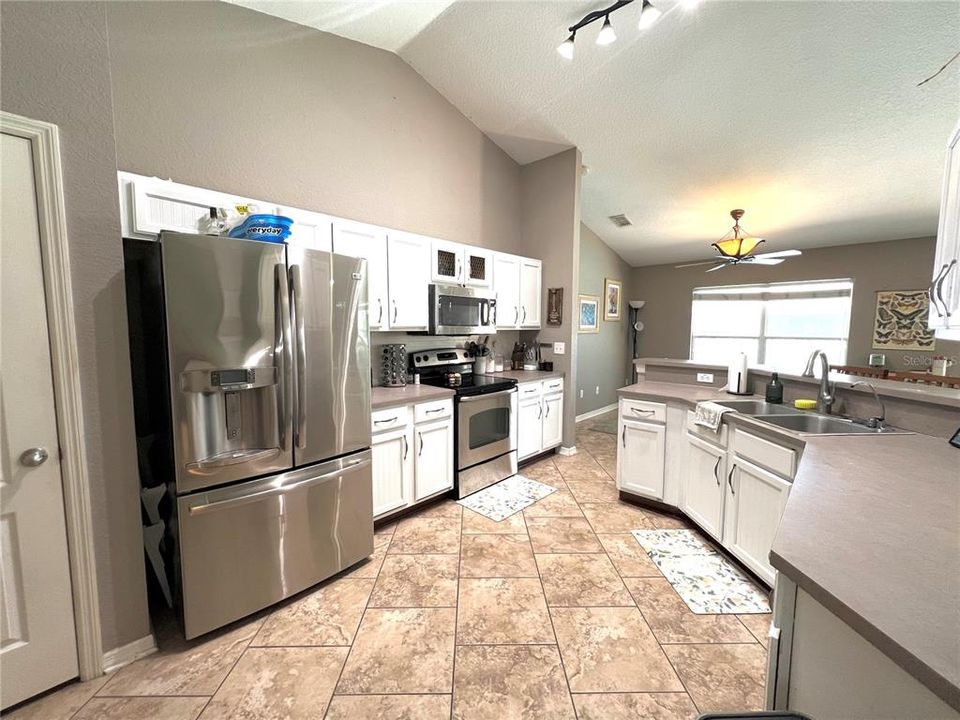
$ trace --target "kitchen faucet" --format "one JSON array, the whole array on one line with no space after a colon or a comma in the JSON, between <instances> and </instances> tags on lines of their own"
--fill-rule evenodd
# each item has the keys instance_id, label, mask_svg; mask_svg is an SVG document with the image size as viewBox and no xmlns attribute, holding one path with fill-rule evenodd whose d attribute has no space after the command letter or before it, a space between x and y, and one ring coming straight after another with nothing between
<instances>
[{"instance_id":1,"label":"kitchen faucet","mask_svg":"<svg viewBox=\"0 0 960 720\"><path fill-rule=\"evenodd\" d=\"M812 352L809 358L805 369L801 376L806 377L814 377L813 369L816 360L819 355L821 362L821 379L819 392L817 402L817 411L823 414L829 415L835 398L833 394L833 389L829 381L829 366L827 357L824 351L817 349Z\"/></svg>"},{"instance_id":2,"label":"kitchen faucet","mask_svg":"<svg viewBox=\"0 0 960 720\"><path fill-rule=\"evenodd\" d=\"M883 402L880 398L876 389L873 384L865 381L856 381L849 387L853 388L862 385L868 387L873 394L880 410L879 416L873 416L865 420L864 424L868 427L875 429L883 429L885 421L885 407Z\"/></svg>"}]
</instances>

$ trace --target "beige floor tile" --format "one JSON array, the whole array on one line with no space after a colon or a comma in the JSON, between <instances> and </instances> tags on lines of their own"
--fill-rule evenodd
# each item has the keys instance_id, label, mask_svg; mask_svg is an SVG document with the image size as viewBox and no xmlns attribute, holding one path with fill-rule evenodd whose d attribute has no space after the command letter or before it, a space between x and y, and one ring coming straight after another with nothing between
<instances>
[{"instance_id":1,"label":"beige floor tile","mask_svg":"<svg viewBox=\"0 0 960 720\"><path fill-rule=\"evenodd\" d=\"M325 720L449 720L451 709L451 695L383 695L361 696L342 696L336 695L331 702Z\"/></svg>"},{"instance_id":2,"label":"beige floor tile","mask_svg":"<svg viewBox=\"0 0 960 720\"><path fill-rule=\"evenodd\" d=\"M526 477L559 489L565 489L566 487L563 477L552 461L541 461L539 462L519 469L518 473Z\"/></svg>"},{"instance_id":3,"label":"beige floor tile","mask_svg":"<svg viewBox=\"0 0 960 720\"><path fill-rule=\"evenodd\" d=\"M540 581L535 578L465 578L460 581L457 626L457 642L462 645L479 644L543 643L552 644L555 640L549 614Z\"/></svg>"},{"instance_id":4,"label":"beige floor tile","mask_svg":"<svg viewBox=\"0 0 960 720\"><path fill-rule=\"evenodd\" d=\"M339 578L307 593L277 610L267 618L252 644L258 646L342 646L351 644L374 584L371 579Z\"/></svg>"},{"instance_id":5,"label":"beige floor tile","mask_svg":"<svg viewBox=\"0 0 960 720\"><path fill-rule=\"evenodd\" d=\"M578 694L573 696L579 720L679 720L692 720L700 714L686 693L611 693L609 694Z\"/></svg>"},{"instance_id":6,"label":"beige floor tile","mask_svg":"<svg viewBox=\"0 0 960 720\"><path fill-rule=\"evenodd\" d=\"M555 646L532 645L528 646L458 646L452 717L456 720L485 720L498 719L523 720L548 719L552 720L575 719L575 713L564 677L559 654Z\"/></svg>"},{"instance_id":7,"label":"beige floor tile","mask_svg":"<svg viewBox=\"0 0 960 720\"><path fill-rule=\"evenodd\" d=\"M693 527L686 519L680 517L659 512L645 507L644 512L656 529L687 529Z\"/></svg>"},{"instance_id":8,"label":"beige floor tile","mask_svg":"<svg viewBox=\"0 0 960 720\"><path fill-rule=\"evenodd\" d=\"M633 599L606 554L537 554L536 558L547 601L550 606L634 606Z\"/></svg>"},{"instance_id":9,"label":"beige floor tile","mask_svg":"<svg viewBox=\"0 0 960 720\"><path fill-rule=\"evenodd\" d=\"M103 687L110 678L108 675L85 682L75 682L68 684L56 691L34 700L11 713L3 715L10 720L68 720L99 690Z\"/></svg>"},{"instance_id":10,"label":"beige floor tile","mask_svg":"<svg viewBox=\"0 0 960 720\"><path fill-rule=\"evenodd\" d=\"M456 555L424 555L391 555L386 558L370 599L369 607L456 607L458 567L459 559Z\"/></svg>"},{"instance_id":11,"label":"beige floor tile","mask_svg":"<svg viewBox=\"0 0 960 720\"><path fill-rule=\"evenodd\" d=\"M537 577L537 570L528 536L514 535L463 535L460 571L461 577Z\"/></svg>"},{"instance_id":12,"label":"beige floor tile","mask_svg":"<svg viewBox=\"0 0 960 720\"><path fill-rule=\"evenodd\" d=\"M667 645L663 648L692 698L701 712L759 711L763 709L765 698L765 679L766 653L758 643L737 645L725 644L695 644Z\"/></svg>"},{"instance_id":13,"label":"beige floor tile","mask_svg":"<svg viewBox=\"0 0 960 720\"><path fill-rule=\"evenodd\" d=\"M602 548L594 532L585 518L527 517L526 521L531 543L535 553L595 553L602 552Z\"/></svg>"},{"instance_id":14,"label":"beige floor tile","mask_svg":"<svg viewBox=\"0 0 960 720\"><path fill-rule=\"evenodd\" d=\"M604 482L573 480L568 480L567 485L574 498L579 502L617 502L619 499L619 494L615 482L611 480Z\"/></svg>"},{"instance_id":15,"label":"beige floor tile","mask_svg":"<svg viewBox=\"0 0 960 720\"><path fill-rule=\"evenodd\" d=\"M645 619L659 642L663 643L750 643L754 638L735 615L694 614L675 591L666 578L646 577L642 578L626 578L626 583Z\"/></svg>"},{"instance_id":16,"label":"beige floor tile","mask_svg":"<svg viewBox=\"0 0 960 720\"><path fill-rule=\"evenodd\" d=\"M619 501L614 503L593 503L585 502L580 504L582 510L596 533L628 533L634 530L654 529L654 527L646 517L641 509L625 502Z\"/></svg>"},{"instance_id":17,"label":"beige floor tile","mask_svg":"<svg viewBox=\"0 0 960 720\"><path fill-rule=\"evenodd\" d=\"M575 692L597 693L602 692L682 692L684 688L637 608L626 608L551 608L550 611L571 690Z\"/></svg>"},{"instance_id":18,"label":"beige floor tile","mask_svg":"<svg viewBox=\"0 0 960 720\"><path fill-rule=\"evenodd\" d=\"M323 647L273 647L269 648L248 648L202 714L202 720L232 720L236 718L256 718L264 720L304 720L323 717L349 650L348 648Z\"/></svg>"},{"instance_id":19,"label":"beige floor tile","mask_svg":"<svg viewBox=\"0 0 960 720\"><path fill-rule=\"evenodd\" d=\"M459 518L413 516L401 520L388 550L389 554L403 553L408 554L455 554L459 553L460 530L461 522Z\"/></svg>"},{"instance_id":20,"label":"beige floor tile","mask_svg":"<svg viewBox=\"0 0 960 720\"><path fill-rule=\"evenodd\" d=\"M161 644L161 651L126 666L115 673L98 694L103 696L166 695L213 695L261 626L263 620L255 620L230 629L209 634L198 640L186 641L177 637Z\"/></svg>"},{"instance_id":21,"label":"beige floor tile","mask_svg":"<svg viewBox=\"0 0 960 720\"><path fill-rule=\"evenodd\" d=\"M373 579L377 578L392 537L392 533L389 535L382 535L376 534L374 537L374 552L367 560L363 561L344 573L342 577Z\"/></svg>"},{"instance_id":22,"label":"beige floor tile","mask_svg":"<svg viewBox=\"0 0 960 720\"><path fill-rule=\"evenodd\" d=\"M124 698L93 698L74 716L72 720L197 720L209 699L205 697L126 697Z\"/></svg>"},{"instance_id":23,"label":"beige floor tile","mask_svg":"<svg viewBox=\"0 0 960 720\"><path fill-rule=\"evenodd\" d=\"M633 535L625 533L618 534L598 534L597 537L619 573L623 577L662 577L662 573L639 544Z\"/></svg>"},{"instance_id":24,"label":"beige floor tile","mask_svg":"<svg viewBox=\"0 0 960 720\"><path fill-rule=\"evenodd\" d=\"M451 519L458 519L462 516L463 507L455 501L451 499L445 499L432 504L422 509L417 510L416 517L441 517Z\"/></svg>"},{"instance_id":25,"label":"beige floor tile","mask_svg":"<svg viewBox=\"0 0 960 720\"><path fill-rule=\"evenodd\" d=\"M421 609L370 609L366 612L336 690L341 694L451 693L452 687L456 611L452 608L425 608Z\"/></svg>"},{"instance_id":26,"label":"beige floor tile","mask_svg":"<svg viewBox=\"0 0 960 720\"><path fill-rule=\"evenodd\" d=\"M766 649L768 646L770 625L772 621L772 614L767 613L761 614L743 614L737 616L750 631L760 644Z\"/></svg>"},{"instance_id":27,"label":"beige floor tile","mask_svg":"<svg viewBox=\"0 0 960 720\"><path fill-rule=\"evenodd\" d=\"M397 521L393 521L382 525L378 527L374 530L375 535L393 535L396 529L398 523Z\"/></svg>"},{"instance_id":28,"label":"beige floor tile","mask_svg":"<svg viewBox=\"0 0 960 720\"><path fill-rule=\"evenodd\" d=\"M463 516L462 534L526 534L526 527L523 514L518 512L501 521L496 521L465 508Z\"/></svg>"},{"instance_id":29,"label":"beige floor tile","mask_svg":"<svg viewBox=\"0 0 960 720\"><path fill-rule=\"evenodd\" d=\"M568 490L558 490L524 509L523 513L526 518L535 517L582 517L583 515L573 495Z\"/></svg>"}]
</instances>

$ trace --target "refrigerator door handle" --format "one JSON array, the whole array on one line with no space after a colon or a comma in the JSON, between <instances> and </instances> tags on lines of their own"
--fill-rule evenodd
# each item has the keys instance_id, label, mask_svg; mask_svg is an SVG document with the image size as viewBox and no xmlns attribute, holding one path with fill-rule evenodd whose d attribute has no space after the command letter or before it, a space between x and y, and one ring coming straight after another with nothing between
<instances>
[{"instance_id":1,"label":"refrigerator door handle","mask_svg":"<svg viewBox=\"0 0 960 720\"><path fill-rule=\"evenodd\" d=\"M297 350L296 375L297 401L295 440L297 449L304 449L306 445L306 429L307 420L305 375L306 363L306 349L305 324L303 310L301 275L299 265L291 265L289 271L294 320L296 325L295 330L293 334Z\"/></svg>"},{"instance_id":2,"label":"refrigerator door handle","mask_svg":"<svg viewBox=\"0 0 960 720\"><path fill-rule=\"evenodd\" d=\"M280 348L281 364L280 385L278 395L278 422L279 438L281 449L285 452L290 450L290 433L292 425L292 400L291 396L292 370L292 356L289 297L286 267L282 262L276 265L276 282L277 300L280 317L280 332L277 342Z\"/></svg>"}]
</instances>

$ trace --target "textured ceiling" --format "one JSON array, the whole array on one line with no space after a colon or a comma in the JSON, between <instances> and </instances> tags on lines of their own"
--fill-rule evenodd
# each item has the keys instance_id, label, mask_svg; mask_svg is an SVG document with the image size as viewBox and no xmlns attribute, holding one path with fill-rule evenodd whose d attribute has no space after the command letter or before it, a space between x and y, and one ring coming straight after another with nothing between
<instances>
[{"instance_id":1,"label":"textured ceiling","mask_svg":"<svg viewBox=\"0 0 960 720\"><path fill-rule=\"evenodd\" d=\"M919 89L917 83L939 68L960 46L960 2L705 2L691 12L661 0L665 14L654 28L638 32L639 1L617 12L612 19L620 39L608 47L595 46L596 25L580 33L573 62L564 61L554 50L570 24L600 3L459 1L423 14L416 3L303 3L336 16L335 8L369 6L418 19L381 46L395 51L517 161L525 164L576 144L590 170L583 180L582 219L630 264L645 265L710 257L708 244L727 232L730 208L745 207L744 228L767 239L766 251L935 235L946 138L960 115L960 61ZM635 225L617 229L606 217L624 212ZM340 34L347 34L329 25L307 23ZM274 15L278 6L301 3L267 3Z\"/></svg>"}]
</instances>

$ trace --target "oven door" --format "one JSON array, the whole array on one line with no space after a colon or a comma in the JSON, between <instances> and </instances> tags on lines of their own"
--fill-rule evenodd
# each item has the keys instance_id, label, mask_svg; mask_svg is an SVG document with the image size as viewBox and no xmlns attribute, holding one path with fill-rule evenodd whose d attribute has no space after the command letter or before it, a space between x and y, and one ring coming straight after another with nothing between
<instances>
[{"instance_id":1,"label":"oven door","mask_svg":"<svg viewBox=\"0 0 960 720\"><path fill-rule=\"evenodd\" d=\"M457 466L460 471L504 454L516 449L515 412L516 388L482 395L459 397L457 409L458 415L458 441Z\"/></svg>"},{"instance_id":2,"label":"oven door","mask_svg":"<svg viewBox=\"0 0 960 720\"><path fill-rule=\"evenodd\" d=\"M495 332L495 313L496 299L487 293L470 288L464 288L457 286L429 285L430 333L436 335L454 335L487 334Z\"/></svg>"}]
</instances>

